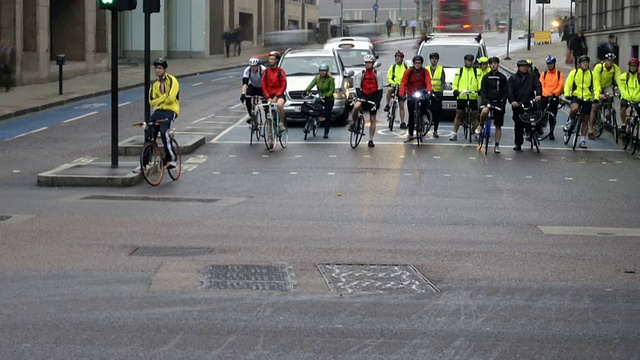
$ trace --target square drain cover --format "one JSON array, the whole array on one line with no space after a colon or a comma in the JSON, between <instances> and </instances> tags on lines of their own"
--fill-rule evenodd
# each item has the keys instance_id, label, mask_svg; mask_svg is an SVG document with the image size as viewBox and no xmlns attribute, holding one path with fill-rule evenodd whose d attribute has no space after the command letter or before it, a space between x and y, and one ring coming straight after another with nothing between
<instances>
[{"instance_id":1,"label":"square drain cover","mask_svg":"<svg viewBox=\"0 0 640 360\"><path fill-rule=\"evenodd\" d=\"M318 264L319 269L332 292L346 292L351 293L358 292L381 293L410 293L439 292L437 288L413 266L408 264Z\"/></svg>"},{"instance_id":2,"label":"square drain cover","mask_svg":"<svg viewBox=\"0 0 640 360\"><path fill-rule=\"evenodd\" d=\"M256 290L279 291L293 291L296 284L295 277L288 266L284 265L210 265L203 269L202 288L207 289L230 290Z\"/></svg>"},{"instance_id":3,"label":"square drain cover","mask_svg":"<svg viewBox=\"0 0 640 360\"><path fill-rule=\"evenodd\" d=\"M212 248L190 247L138 247L128 255L133 256L147 256L170 257L177 257L200 256L209 254L213 250Z\"/></svg>"}]
</instances>

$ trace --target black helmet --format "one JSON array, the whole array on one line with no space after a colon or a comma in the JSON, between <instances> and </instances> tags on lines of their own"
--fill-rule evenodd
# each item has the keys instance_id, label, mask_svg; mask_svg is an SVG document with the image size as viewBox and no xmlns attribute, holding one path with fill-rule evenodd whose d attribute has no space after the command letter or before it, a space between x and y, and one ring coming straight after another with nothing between
<instances>
[{"instance_id":1,"label":"black helmet","mask_svg":"<svg viewBox=\"0 0 640 360\"><path fill-rule=\"evenodd\" d=\"M475 59L474 55L470 54L468 54L464 56L464 60L467 61L465 60L473 61Z\"/></svg>"},{"instance_id":2,"label":"black helmet","mask_svg":"<svg viewBox=\"0 0 640 360\"><path fill-rule=\"evenodd\" d=\"M491 64L492 63L498 63L498 64L500 63L500 59L499 58L494 56L494 57L489 58L489 61L487 61Z\"/></svg>"},{"instance_id":3,"label":"black helmet","mask_svg":"<svg viewBox=\"0 0 640 360\"><path fill-rule=\"evenodd\" d=\"M420 61L422 63L424 63L424 59L421 55L417 55L415 56L414 56L412 60L413 62Z\"/></svg>"},{"instance_id":4,"label":"black helmet","mask_svg":"<svg viewBox=\"0 0 640 360\"><path fill-rule=\"evenodd\" d=\"M530 62L529 61L525 59L522 59L517 61L517 66L531 66Z\"/></svg>"},{"instance_id":5,"label":"black helmet","mask_svg":"<svg viewBox=\"0 0 640 360\"><path fill-rule=\"evenodd\" d=\"M159 57L153 62L153 66L155 67L157 66L161 66L166 69L168 66L168 64L165 58L161 57Z\"/></svg>"},{"instance_id":6,"label":"black helmet","mask_svg":"<svg viewBox=\"0 0 640 360\"><path fill-rule=\"evenodd\" d=\"M439 53L435 52L433 54L432 52L429 56L430 59L434 58L438 59L440 58Z\"/></svg>"},{"instance_id":7,"label":"black helmet","mask_svg":"<svg viewBox=\"0 0 640 360\"><path fill-rule=\"evenodd\" d=\"M583 55L579 57L578 61L579 63L584 62L590 62L590 60L589 56L585 55Z\"/></svg>"}]
</instances>

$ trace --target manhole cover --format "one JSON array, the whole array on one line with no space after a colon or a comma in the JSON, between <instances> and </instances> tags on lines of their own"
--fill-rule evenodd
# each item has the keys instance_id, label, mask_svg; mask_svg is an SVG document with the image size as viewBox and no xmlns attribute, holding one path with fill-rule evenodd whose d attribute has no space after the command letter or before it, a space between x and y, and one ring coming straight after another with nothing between
<instances>
[{"instance_id":1,"label":"manhole cover","mask_svg":"<svg viewBox=\"0 0 640 360\"><path fill-rule=\"evenodd\" d=\"M575 156L572 156L568 157L563 157L563 161L564 160L568 162L583 163L597 163L608 162L608 160L602 157L593 157Z\"/></svg>"},{"instance_id":2,"label":"manhole cover","mask_svg":"<svg viewBox=\"0 0 640 360\"><path fill-rule=\"evenodd\" d=\"M169 202L185 202L208 203L213 203L220 200L216 198L196 198L174 197L143 196L128 196L106 195L91 195L80 198L83 200L100 200L123 201L146 201Z\"/></svg>"},{"instance_id":3,"label":"manhole cover","mask_svg":"<svg viewBox=\"0 0 640 360\"><path fill-rule=\"evenodd\" d=\"M7 220L11 218L11 216L7 215L0 215L0 221L3 221Z\"/></svg>"},{"instance_id":4,"label":"manhole cover","mask_svg":"<svg viewBox=\"0 0 640 360\"><path fill-rule=\"evenodd\" d=\"M279 291L289 291L294 290L295 283L295 279L288 266L284 265L209 265L203 271L203 276L201 280L202 288L207 289L230 290L256 290Z\"/></svg>"},{"instance_id":5,"label":"manhole cover","mask_svg":"<svg viewBox=\"0 0 640 360\"><path fill-rule=\"evenodd\" d=\"M199 256L206 255L210 253L213 249L212 248L192 247L139 247L129 254L131 256L146 256L169 257L176 257Z\"/></svg>"},{"instance_id":6,"label":"manhole cover","mask_svg":"<svg viewBox=\"0 0 640 360\"><path fill-rule=\"evenodd\" d=\"M334 292L361 292L384 293L390 292L397 293L421 293L433 291L438 292L440 291L412 265L403 264L317 264L330 289Z\"/></svg>"}]
</instances>

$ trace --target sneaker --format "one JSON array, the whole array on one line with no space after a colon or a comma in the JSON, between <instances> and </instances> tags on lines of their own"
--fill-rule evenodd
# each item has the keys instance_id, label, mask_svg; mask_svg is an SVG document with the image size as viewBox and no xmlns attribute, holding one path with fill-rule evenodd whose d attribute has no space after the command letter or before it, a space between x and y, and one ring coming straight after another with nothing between
<instances>
[{"instance_id":1,"label":"sneaker","mask_svg":"<svg viewBox=\"0 0 640 360\"><path fill-rule=\"evenodd\" d=\"M497 154L501 153L500 147L496 145L494 148L494 153L499 153Z\"/></svg>"},{"instance_id":2,"label":"sneaker","mask_svg":"<svg viewBox=\"0 0 640 360\"><path fill-rule=\"evenodd\" d=\"M588 138L591 140L595 140L595 134L593 132L589 132L588 134Z\"/></svg>"},{"instance_id":3,"label":"sneaker","mask_svg":"<svg viewBox=\"0 0 640 360\"><path fill-rule=\"evenodd\" d=\"M136 173L140 173L142 170L141 166L139 165L131 172Z\"/></svg>"},{"instance_id":4,"label":"sneaker","mask_svg":"<svg viewBox=\"0 0 640 360\"><path fill-rule=\"evenodd\" d=\"M352 122L350 125L348 130L351 132L354 132L355 130L355 122Z\"/></svg>"},{"instance_id":5,"label":"sneaker","mask_svg":"<svg viewBox=\"0 0 640 360\"><path fill-rule=\"evenodd\" d=\"M459 135L455 134L448 140L453 141L458 141L458 136Z\"/></svg>"},{"instance_id":6,"label":"sneaker","mask_svg":"<svg viewBox=\"0 0 640 360\"><path fill-rule=\"evenodd\" d=\"M414 141L416 139L412 136L408 136L408 138L403 142L405 143L409 143Z\"/></svg>"},{"instance_id":7,"label":"sneaker","mask_svg":"<svg viewBox=\"0 0 640 360\"><path fill-rule=\"evenodd\" d=\"M401 123L400 125L400 129L407 129L407 127L406 123Z\"/></svg>"},{"instance_id":8,"label":"sneaker","mask_svg":"<svg viewBox=\"0 0 640 360\"><path fill-rule=\"evenodd\" d=\"M166 168L169 169L177 168L177 163L175 161L171 161L167 163Z\"/></svg>"},{"instance_id":9,"label":"sneaker","mask_svg":"<svg viewBox=\"0 0 640 360\"><path fill-rule=\"evenodd\" d=\"M324 139L328 139L328 137L329 137L327 133L326 132L323 136Z\"/></svg>"},{"instance_id":10,"label":"sneaker","mask_svg":"<svg viewBox=\"0 0 640 360\"><path fill-rule=\"evenodd\" d=\"M282 124L280 124L278 128L278 131L281 133L285 132L286 130L285 126Z\"/></svg>"},{"instance_id":11,"label":"sneaker","mask_svg":"<svg viewBox=\"0 0 640 360\"><path fill-rule=\"evenodd\" d=\"M247 124L250 124L252 121L251 117L249 117L246 121Z\"/></svg>"},{"instance_id":12,"label":"sneaker","mask_svg":"<svg viewBox=\"0 0 640 360\"><path fill-rule=\"evenodd\" d=\"M551 141L555 140L555 138L554 134L550 134L549 136L549 140L553 140Z\"/></svg>"},{"instance_id":13,"label":"sneaker","mask_svg":"<svg viewBox=\"0 0 640 360\"><path fill-rule=\"evenodd\" d=\"M475 130L475 134L478 135L480 134L482 130L482 126L478 126Z\"/></svg>"},{"instance_id":14,"label":"sneaker","mask_svg":"<svg viewBox=\"0 0 640 360\"><path fill-rule=\"evenodd\" d=\"M390 110L390 106L388 105L387 104L384 108L384 112L389 112Z\"/></svg>"},{"instance_id":15,"label":"sneaker","mask_svg":"<svg viewBox=\"0 0 640 360\"><path fill-rule=\"evenodd\" d=\"M516 145L513 149L515 151L522 151L522 147L520 145Z\"/></svg>"},{"instance_id":16,"label":"sneaker","mask_svg":"<svg viewBox=\"0 0 640 360\"><path fill-rule=\"evenodd\" d=\"M439 135L437 131L434 131L433 134L434 139L435 138L439 138Z\"/></svg>"},{"instance_id":17,"label":"sneaker","mask_svg":"<svg viewBox=\"0 0 640 360\"><path fill-rule=\"evenodd\" d=\"M586 142L585 141L581 141L579 145L580 148L587 148Z\"/></svg>"},{"instance_id":18,"label":"sneaker","mask_svg":"<svg viewBox=\"0 0 640 360\"><path fill-rule=\"evenodd\" d=\"M375 147L375 145L373 141L374 140L369 140L368 143L368 147Z\"/></svg>"}]
</instances>

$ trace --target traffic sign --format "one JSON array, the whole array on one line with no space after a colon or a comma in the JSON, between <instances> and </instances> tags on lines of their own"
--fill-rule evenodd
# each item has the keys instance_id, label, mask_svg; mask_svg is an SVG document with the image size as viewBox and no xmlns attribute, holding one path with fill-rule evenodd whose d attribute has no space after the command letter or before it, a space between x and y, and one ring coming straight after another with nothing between
<instances>
[{"instance_id":1,"label":"traffic sign","mask_svg":"<svg viewBox=\"0 0 640 360\"><path fill-rule=\"evenodd\" d=\"M379 7L377 3L373 5L373 9L374 11L378 11Z\"/></svg>"}]
</instances>

